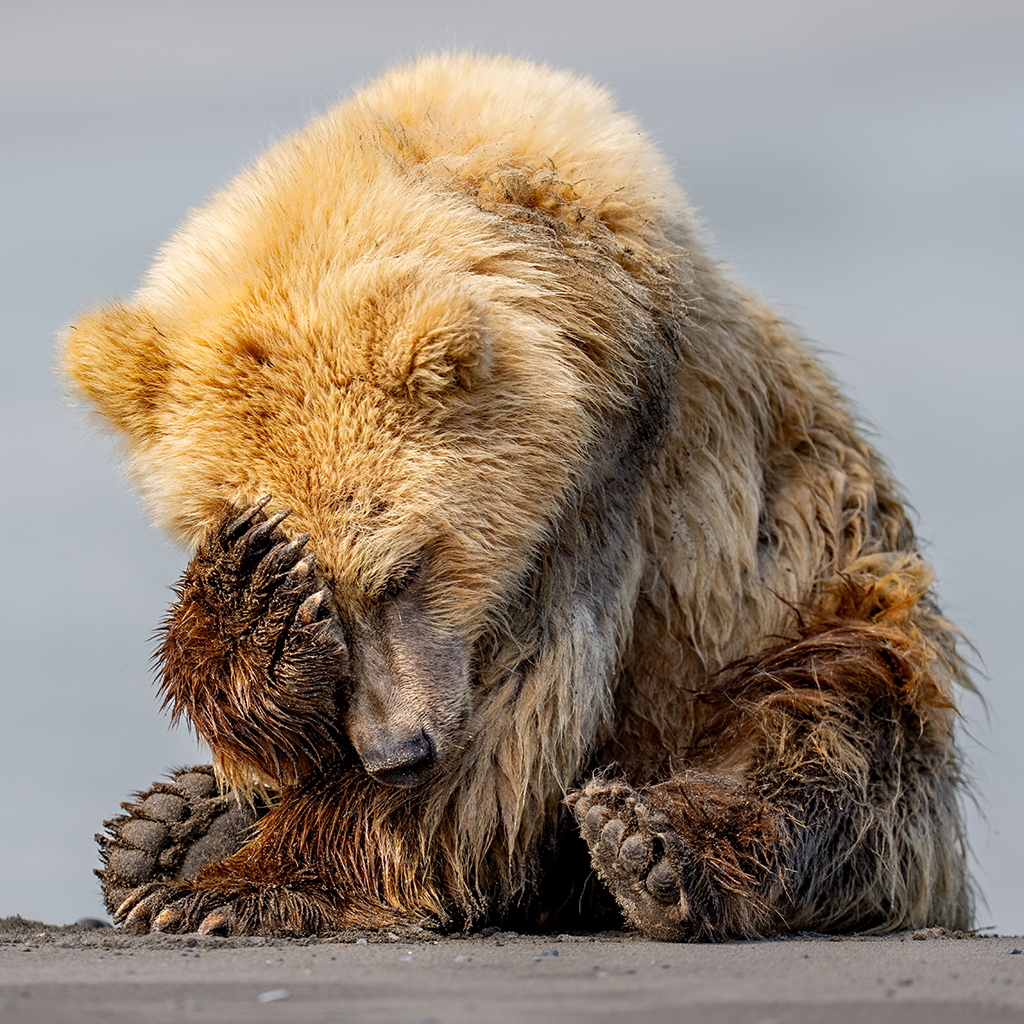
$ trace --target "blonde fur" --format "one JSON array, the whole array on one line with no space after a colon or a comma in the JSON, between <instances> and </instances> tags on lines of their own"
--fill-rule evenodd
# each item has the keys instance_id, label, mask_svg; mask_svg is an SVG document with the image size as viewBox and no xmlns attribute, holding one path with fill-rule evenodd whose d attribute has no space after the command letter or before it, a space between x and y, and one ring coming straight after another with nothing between
<instances>
[{"instance_id":1,"label":"blonde fur","mask_svg":"<svg viewBox=\"0 0 1024 1024\"><path fill-rule=\"evenodd\" d=\"M341 621L357 630L405 562L430 549L429 630L471 654L471 692L444 771L411 795L372 783L342 745L287 783L318 823L307 853L330 888L350 895L296 925L309 931L392 913L447 921L500 917L537 890L541 851L565 813L563 799L596 775L638 788L673 784L693 804L692 772L717 772L721 792L790 793L767 817L746 817L740 835L774 832L738 876L755 879L744 907L698 934L748 933L790 927L966 926L971 913L956 798L952 682L966 680L951 631L938 614L900 497L876 453L861 438L835 385L794 332L707 255L700 227L651 142L604 91L579 78L506 58L433 56L392 72L274 147L191 217L165 247L132 302L88 312L66 334L67 375L124 441L128 468L155 523L192 550L206 542L226 514L272 494L288 538L307 533ZM796 774L866 779L876 753L849 719L864 697L854 668L832 687L808 681L816 700L784 708L763 689L725 715L708 695L731 693L764 657L797 659L808 636L832 635L838 598L849 579L868 591L898 592L899 622L881 624L875 605L838 617L859 623L872 651L903 635L927 686L893 695L941 761L935 791L918 801L871 804L869 817L827 827L870 831L877 818L887 838L853 882L828 882L865 842L851 837L812 883L789 877L772 851L809 827L788 786ZM629 919L653 935L689 936L686 896L663 923L651 923L598 864ZM207 739L234 781L284 783ZM316 802L318 785L358 816L356 840ZM262 824L255 848L282 850L286 800ZM681 835L684 812L663 793L659 805ZM240 888L235 867L205 884ZM284 925L266 912L253 929ZM754 778L772 760L772 782Z\"/></svg>"}]
</instances>

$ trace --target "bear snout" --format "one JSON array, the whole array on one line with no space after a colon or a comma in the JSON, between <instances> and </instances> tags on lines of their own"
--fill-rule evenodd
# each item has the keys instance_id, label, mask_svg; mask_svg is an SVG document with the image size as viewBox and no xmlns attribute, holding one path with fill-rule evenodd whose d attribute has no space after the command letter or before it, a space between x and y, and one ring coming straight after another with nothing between
<instances>
[{"instance_id":1,"label":"bear snout","mask_svg":"<svg viewBox=\"0 0 1024 1024\"><path fill-rule=\"evenodd\" d=\"M416 731L406 730L381 737L380 741L360 752L363 764L369 774L379 781L401 787L413 787L424 781L429 770L436 762L436 752L433 744L423 728Z\"/></svg>"}]
</instances>

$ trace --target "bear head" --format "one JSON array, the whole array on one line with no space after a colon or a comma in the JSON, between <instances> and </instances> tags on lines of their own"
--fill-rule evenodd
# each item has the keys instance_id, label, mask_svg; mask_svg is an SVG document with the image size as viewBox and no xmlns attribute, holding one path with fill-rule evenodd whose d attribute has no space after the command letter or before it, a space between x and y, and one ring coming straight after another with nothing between
<instances>
[{"instance_id":1,"label":"bear head","mask_svg":"<svg viewBox=\"0 0 1024 1024\"><path fill-rule=\"evenodd\" d=\"M295 223L238 223L237 209L222 211L220 249L196 250L189 228L171 245L136 299L84 314L66 333L65 366L75 388L122 438L128 469L156 523L194 550L226 514L272 495L267 511L292 510L282 527L291 537L305 533L332 593L349 645L349 679L338 682L344 730L371 773L400 745L425 736L436 767L458 754L472 725L473 689L480 679L473 655L486 633L501 629L555 520L592 426L583 411L585 387L552 322L535 313L543 269L508 271L515 256L481 213L431 199L433 221L405 194L383 251L366 253L357 210L346 211L347 232L323 230L309 245L297 244ZM197 216L209 238L210 209ZM460 236L460 221L478 220Z\"/></svg>"}]
</instances>

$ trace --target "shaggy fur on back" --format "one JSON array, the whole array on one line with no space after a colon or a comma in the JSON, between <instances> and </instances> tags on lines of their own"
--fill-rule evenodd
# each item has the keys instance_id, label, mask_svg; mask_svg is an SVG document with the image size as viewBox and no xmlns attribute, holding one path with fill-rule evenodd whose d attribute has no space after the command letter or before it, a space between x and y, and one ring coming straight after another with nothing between
<instances>
[{"instance_id":1,"label":"shaggy fur on back","mask_svg":"<svg viewBox=\"0 0 1024 1024\"><path fill-rule=\"evenodd\" d=\"M957 798L953 682L968 683L896 488L825 371L791 329L707 255L698 224L652 144L602 90L576 77L505 58L431 57L391 73L274 147L188 220L166 246L134 299L85 314L65 336L67 375L123 441L129 469L155 522L196 553L165 628L160 656L166 700L193 722L229 783L270 793L272 804L245 846L183 880L150 874L119 911L135 928L323 932L348 924L520 922L554 927L624 918L653 937L695 938L779 931L969 926L972 911Z\"/></svg>"}]
</instances>

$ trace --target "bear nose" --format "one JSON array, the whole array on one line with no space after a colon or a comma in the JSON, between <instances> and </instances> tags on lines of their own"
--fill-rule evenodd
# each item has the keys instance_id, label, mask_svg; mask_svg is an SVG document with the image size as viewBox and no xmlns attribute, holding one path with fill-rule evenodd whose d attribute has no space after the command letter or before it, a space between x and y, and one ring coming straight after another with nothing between
<instances>
[{"instance_id":1,"label":"bear nose","mask_svg":"<svg viewBox=\"0 0 1024 1024\"><path fill-rule=\"evenodd\" d=\"M361 756L365 768L376 779L387 784L406 787L418 785L422 780L424 770L434 761L434 750L429 738L421 728L413 735L406 734L384 737L380 743L362 752Z\"/></svg>"}]
</instances>

